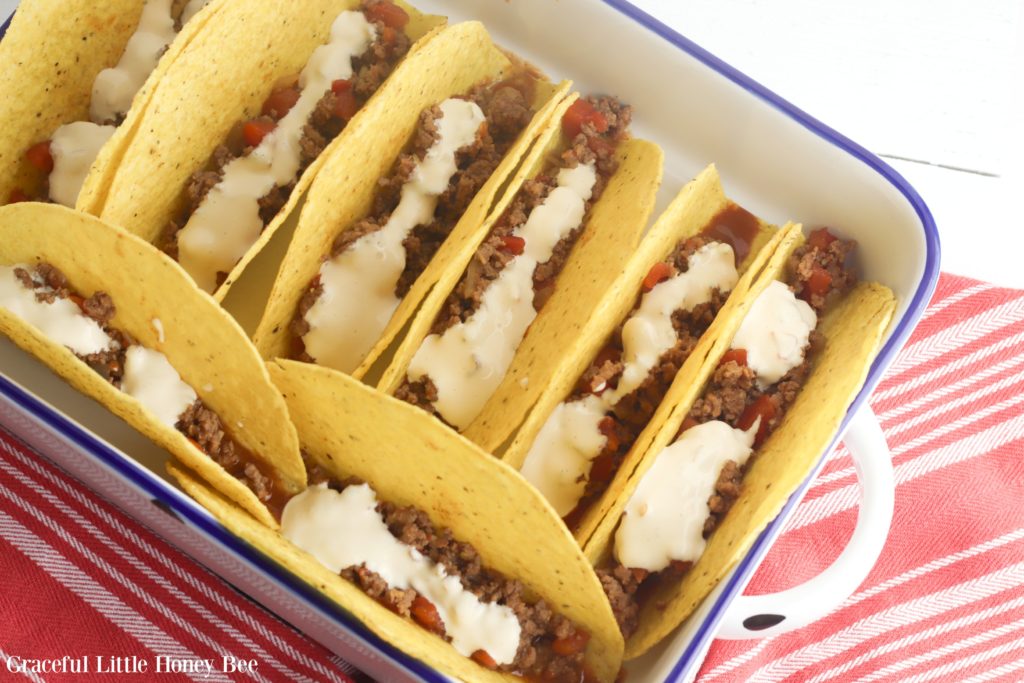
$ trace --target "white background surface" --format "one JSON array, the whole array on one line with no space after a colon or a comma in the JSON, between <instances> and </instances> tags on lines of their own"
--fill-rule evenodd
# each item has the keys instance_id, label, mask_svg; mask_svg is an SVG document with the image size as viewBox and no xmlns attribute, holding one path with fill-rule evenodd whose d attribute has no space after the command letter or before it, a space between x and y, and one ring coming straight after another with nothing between
<instances>
[{"instance_id":1,"label":"white background surface","mask_svg":"<svg viewBox=\"0 0 1024 683\"><path fill-rule=\"evenodd\" d=\"M886 159L920 192L936 219L943 242L943 270L1024 289L1024 225L1018 204L1024 196L1024 6L1020 0L986 0L972 3L961 0L848 0L825 2L814 0L632 0L637 5L819 119ZM17 3L13 0L0 0L0 14L7 17Z\"/></svg>"}]
</instances>

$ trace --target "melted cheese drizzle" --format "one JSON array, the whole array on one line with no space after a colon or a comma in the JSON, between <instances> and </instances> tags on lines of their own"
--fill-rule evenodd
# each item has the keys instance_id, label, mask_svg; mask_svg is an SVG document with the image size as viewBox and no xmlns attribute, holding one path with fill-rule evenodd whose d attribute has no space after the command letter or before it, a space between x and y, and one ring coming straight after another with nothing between
<instances>
[{"instance_id":1,"label":"melted cheese drizzle","mask_svg":"<svg viewBox=\"0 0 1024 683\"><path fill-rule=\"evenodd\" d=\"M164 51L176 36L175 24L172 14L172 0L148 0L144 6L136 30L129 39L117 65L101 71L94 80L90 105L90 121L78 121L58 127L51 139L51 152L54 162L54 168L50 175L50 199L65 206L74 207L85 179L101 148L114 133L116 126L106 124L127 113L135 96L157 64ZM211 0L191 0L182 12L180 23L184 23Z\"/></svg>"},{"instance_id":2,"label":"melted cheese drizzle","mask_svg":"<svg viewBox=\"0 0 1024 683\"><path fill-rule=\"evenodd\" d=\"M49 177L49 198L55 202L74 208L86 176L104 144L108 141L117 128L111 125L101 125L88 121L76 121L59 127L54 133L51 139L50 150L53 161L53 168Z\"/></svg>"},{"instance_id":3,"label":"melted cheese drizzle","mask_svg":"<svg viewBox=\"0 0 1024 683\"><path fill-rule=\"evenodd\" d=\"M134 97L149 75L156 67L163 52L176 36L175 23L172 14L172 0L147 0L143 8L137 28L129 39L120 59L116 66L102 70L94 79L90 109L90 119L100 123L114 120L128 111Z\"/></svg>"},{"instance_id":4,"label":"melted cheese drizzle","mask_svg":"<svg viewBox=\"0 0 1024 683\"><path fill-rule=\"evenodd\" d=\"M483 293L479 307L467 321L457 323L440 334L427 335L410 364L407 377L414 381L428 375L437 388L438 398L434 405L446 421L460 429L467 427L478 414L503 379L526 332L536 315L533 305L533 274L537 265L550 259L557 243L581 224L598 175L593 164L581 164L573 168L560 170L557 180L558 186L533 210L525 223L512 233L525 241L524 252L513 258Z\"/></svg>"},{"instance_id":5,"label":"melted cheese drizzle","mask_svg":"<svg viewBox=\"0 0 1024 683\"><path fill-rule=\"evenodd\" d=\"M319 272L322 294L305 315L311 329L303 338L306 351L319 364L346 372L355 370L379 338L400 303L395 294L395 288L406 264L406 253L402 243L415 227L429 223L433 218L438 196L443 193L457 171L456 152L461 148L472 144L485 117L478 104L460 99L447 99L439 105L442 116L436 122L438 136L403 187L399 204L381 229L360 237L339 254L323 263Z\"/></svg>"},{"instance_id":6,"label":"melted cheese drizzle","mask_svg":"<svg viewBox=\"0 0 1024 683\"><path fill-rule=\"evenodd\" d=\"M115 343L98 322L83 313L72 299L55 298L51 304L36 300L35 290L25 287L15 275L14 268L21 267L30 272L30 266L0 266L0 305L51 339L81 356L97 353L112 348ZM183 382L164 354L139 345L132 345L126 351L121 391L137 399L162 422L173 427L181 414L196 400L197 395L189 385Z\"/></svg>"},{"instance_id":7,"label":"melted cheese drizzle","mask_svg":"<svg viewBox=\"0 0 1024 683\"><path fill-rule=\"evenodd\" d=\"M50 304L36 300L35 290L25 287L15 274L15 269L20 267L31 273L31 267L24 265L0 266L0 305L54 341L83 356L104 351L113 344L113 340L95 320L85 315L73 300L56 298Z\"/></svg>"},{"instance_id":8,"label":"melted cheese drizzle","mask_svg":"<svg viewBox=\"0 0 1024 683\"><path fill-rule=\"evenodd\" d=\"M197 396L193 388L181 380L180 376L164 354L138 345L132 345L126 352L124 372L121 389L138 400L162 422L173 427L182 413L196 400Z\"/></svg>"},{"instance_id":9,"label":"melted cheese drizzle","mask_svg":"<svg viewBox=\"0 0 1024 683\"><path fill-rule=\"evenodd\" d=\"M688 429L676 441L658 454L651 468L647 471L627 504L615 536L615 556L625 567L645 569L654 572L664 569L673 561L697 561L707 544L703 536L704 523L710 513L707 500L712 496L721 468L730 460L742 466L749 458L760 421L760 417L746 433L720 421L710 421Z\"/></svg>"},{"instance_id":10,"label":"melted cheese drizzle","mask_svg":"<svg viewBox=\"0 0 1024 683\"><path fill-rule=\"evenodd\" d=\"M802 363L811 332L817 326L817 317L812 307L802 300L798 299L784 283L776 280L771 282L751 306L732 342L732 348L746 350L748 366L756 372L758 383L762 388L778 381L788 372Z\"/></svg>"},{"instance_id":11,"label":"melted cheese drizzle","mask_svg":"<svg viewBox=\"0 0 1024 683\"><path fill-rule=\"evenodd\" d=\"M317 47L300 74L299 84L301 91L298 101L256 148L247 155L233 159L225 168L220 182L212 188L178 235L179 261L201 289L211 293L217 286L217 273L230 271L259 238L264 226L259 214L259 199L275 187L288 185L294 179L300 166L303 129L319 101L334 81L352 77L352 58L362 54L374 39L377 32L360 11L348 11L340 13L332 24L329 43Z\"/></svg>"},{"instance_id":12,"label":"melted cheese drizzle","mask_svg":"<svg viewBox=\"0 0 1024 683\"><path fill-rule=\"evenodd\" d=\"M290 500L284 508L281 521L281 532L284 537L313 556L335 574L348 567L363 565L383 578L391 588L414 589L435 606L455 649L467 657L477 650L484 650L499 664L510 664L514 659L519 645L521 626L513 611L506 606L482 602L472 593L464 589L458 576L448 575L442 565L436 564L412 547L402 543L391 534L377 508L376 493L366 484L346 487L340 494L322 484L307 489Z\"/></svg>"},{"instance_id":13,"label":"melted cheese drizzle","mask_svg":"<svg viewBox=\"0 0 1024 683\"><path fill-rule=\"evenodd\" d=\"M724 243L713 242L703 246L690 256L687 270L659 283L642 296L640 305L623 326L622 336L624 368L616 388L580 400L563 402L556 407L538 434L522 466L521 472L548 500L563 518L575 508L584 492L591 463L602 451L607 440L599 428L600 421L620 400L634 391L642 384L661 356L677 343L677 335L671 319L675 310L689 310L710 300L714 289L724 292L731 290L738 280L732 247Z\"/></svg>"}]
</instances>

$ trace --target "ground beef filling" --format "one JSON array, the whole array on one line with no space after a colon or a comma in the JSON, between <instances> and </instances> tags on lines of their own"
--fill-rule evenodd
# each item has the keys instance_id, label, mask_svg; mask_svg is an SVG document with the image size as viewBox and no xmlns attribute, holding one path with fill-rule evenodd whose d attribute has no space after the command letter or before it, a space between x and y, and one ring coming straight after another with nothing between
<instances>
[{"instance_id":1,"label":"ground beef filling","mask_svg":"<svg viewBox=\"0 0 1024 683\"><path fill-rule=\"evenodd\" d=\"M755 449L779 424L809 376L814 359L824 346L824 337L812 330L802 363L792 369L777 382L763 389L757 386L756 373L746 365L731 359L720 362L701 397L694 404L681 430L712 420L721 420L736 428L748 428L753 422L751 415L759 415L767 424L758 434ZM814 231L806 244L796 249L788 264L787 285L819 313L857 283L857 275L847 261L856 246L854 242L835 239L826 232ZM639 605L655 581L652 577L663 579L667 572L677 573L689 567L687 562L654 574L627 568L614 562L610 567L597 571L624 636L628 638L636 630ZM745 468L730 460L722 468L708 502L709 513L703 528L703 537L708 538L719 525L742 491L742 479ZM827 279L814 273L819 270L829 273Z\"/></svg>"},{"instance_id":2,"label":"ground beef filling","mask_svg":"<svg viewBox=\"0 0 1024 683\"><path fill-rule=\"evenodd\" d=\"M598 178L580 225L556 243L550 258L537 266L533 274L534 308L539 312L554 292L555 282L586 223L592 206L597 202L618 166L615 151L619 142L626 138L632 112L631 107L614 98L601 96L586 99L602 115L608 126L600 133L592 123L585 123L556 162L541 175L526 181L476 252L459 282L448 297L432 325L430 333L439 335L456 324L467 321L479 308L485 291L523 247L513 237L513 232L525 224L531 213L557 185L557 175L560 170L594 162ZM428 375L415 381L406 380L395 393L396 397L421 407L441 419L432 403L436 398L436 389Z\"/></svg>"},{"instance_id":3,"label":"ground beef filling","mask_svg":"<svg viewBox=\"0 0 1024 683\"><path fill-rule=\"evenodd\" d=\"M403 243L407 261L395 289L396 298L403 298L426 268L481 188L490 177L533 116L531 106L535 81L524 73L494 84L475 88L466 96L481 108L487 122L474 142L456 151L456 171L444 192L438 197L432 222L415 227ZM337 236L326 260L336 257L360 238L383 228L400 201L401 190L438 136L436 121L442 117L440 107L434 106L422 112L409 149L400 156L388 176L379 181L371 214ZM292 357L307 362L315 362L305 351L300 339L311 329L304 317L323 293L318 275L307 287L298 304L289 328L295 341Z\"/></svg>"},{"instance_id":4,"label":"ground beef filling","mask_svg":"<svg viewBox=\"0 0 1024 683\"><path fill-rule=\"evenodd\" d=\"M622 398L600 423L600 429L607 439L604 447L592 462L583 496L577 506L565 519L570 529L575 529L588 509L607 489L632 446L662 401L682 365L725 303L729 293L715 289L709 301L688 310L676 310L671 317L677 337L676 344L662 355L645 380L637 389ZM580 378L569 400L575 401L616 388L624 368L622 358L622 325L614 331L610 340ZM669 265L668 278L687 271L690 255L713 240L698 235L680 243L665 262ZM642 294L639 294L631 315L639 308Z\"/></svg>"},{"instance_id":5,"label":"ground beef filling","mask_svg":"<svg viewBox=\"0 0 1024 683\"><path fill-rule=\"evenodd\" d=\"M542 600L532 600L523 584L484 567L477 551L469 544L456 540L447 528L437 529L425 513L414 507L381 502L377 508L394 537L417 550L435 563L443 566L448 574L458 576L464 588L486 603L496 603L509 607L515 614L521 625L520 645L512 664L497 666L499 670L522 675L532 680L579 681L582 675L585 649L590 637L565 617L556 613ZM391 588L382 577L363 565L344 568L340 574L389 609L447 640L444 626L432 604L412 589ZM342 491L346 486L361 483L353 479L342 481L332 480L323 469L315 465L305 456L310 484L326 482L333 490ZM484 665L485 659L474 655L473 659Z\"/></svg>"},{"instance_id":6,"label":"ground beef filling","mask_svg":"<svg viewBox=\"0 0 1024 683\"><path fill-rule=\"evenodd\" d=\"M57 299L70 299L76 302L83 314L95 320L113 340L111 347L101 352L77 356L106 381L119 390L123 379L126 353L129 347L138 343L130 334L110 325L116 314L115 304L106 292L98 291L84 299L70 288L66 276L57 268L47 263L40 263L31 273L23 268L15 268L15 275L23 285L34 290L37 301L51 303ZM278 514L285 494L267 466L257 460L255 455L236 442L225 429L219 417L198 398L179 417L175 427L195 445L256 494L260 500Z\"/></svg>"},{"instance_id":7,"label":"ground beef filling","mask_svg":"<svg viewBox=\"0 0 1024 683\"><path fill-rule=\"evenodd\" d=\"M265 227L277 215L287 202L298 180L308 167L340 133L351 118L380 86L409 49L411 41L404 32L395 30L378 21L371 21L376 30L376 38L363 54L353 59L353 75L346 90L328 89L320 99L304 128L300 143L300 163L295 178L286 186L276 186L259 200L260 216ZM183 209L166 227L159 241L160 248L174 258L178 258L177 236L212 188L221 181L226 166L235 159L250 154L256 146L247 144L240 121L224 144L217 147L204 169L194 172L186 188ZM248 122L273 127L288 113L291 105L284 104L290 99L276 96L283 91L292 91L297 98L298 85L274 92L264 104L261 116ZM361 6L364 10L388 0L364 0Z\"/></svg>"}]
</instances>

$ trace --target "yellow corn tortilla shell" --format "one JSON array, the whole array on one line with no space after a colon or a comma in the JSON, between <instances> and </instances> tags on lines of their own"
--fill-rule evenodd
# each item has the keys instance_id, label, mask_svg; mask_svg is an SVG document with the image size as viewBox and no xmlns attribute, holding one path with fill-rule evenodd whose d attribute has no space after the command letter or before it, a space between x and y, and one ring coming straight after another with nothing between
<instances>
[{"instance_id":1,"label":"yellow corn tortilla shell","mask_svg":"<svg viewBox=\"0 0 1024 683\"><path fill-rule=\"evenodd\" d=\"M327 160L311 186L292 241L280 269L253 340L265 359L288 356L291 337L288 327L306 287L317 274L336 237L370 212L380 179L386 175L416 129L421 111L450 97L464 93L480 83L502 79L515 68L508 58L496 47L480 22L465 22L443 30L407 60L389 81L387 92L372 104L380 110L359 122L364 130ZM549 123L552 113L571 85L567 82L556 85L540 80L534 104L537 114L475 197L433 259L408 292L379 339L352 376L362 378L389 347L451 262L476 237L497 193L540 131Z\"/></svg>"},{"instance_id":2,"label":"yellow corn tortilla shell","mask_svg":"<svg viewBox=\"0 0 1024 683\"><path fill-rule=\"evenodd\" d=\"M515 431L555 372L562 357L551 350L567 348L574 343L628 257L633 252L653 210L662 175L663 152L657 145L643 140L625 140L615 152L620 166L592 208L584 229L556 281L555 291L529 327L503 380L472 423L462 433L487 451L493 451ZM561 117L577 98L572 95L560 104L547 128L525 158L521 167L473 240L456 255L420 309L377 387L392 395L405 380L409 364L428 333L450 292L456 287L476 251L513 200L525 180L540 175L552 157L564 151L567 142L561 131Z\"/></svg>"},{"instance_id":3,"label":"yellow corn tortilla shell","mask_svg":"<svg viewBox=\"0 0 1024 683\"><path fill-rule=\"evenodd\" d=\"M642 655L688 617L739 560L804 479L835 436L848 409L867 376L870 364L881 344L895 309L895 296L885 285L863 281L823 316L818 330L826 340L825 348L815 360L809 379L777 428L756 452L743 478L742 493L710 539L703 554L681 580L662 581L642 604L637 632L627 641L626 657L631 659ZM773 279L784 280L787 258L804 240L800 230L789 231L746 297L724 317L722 329L688 395L680 400L651 443L649 453L658 454L672 442L695 399L699 397L755 299ZM656 455L645 456L584 550L594 565L610 560L616 528L624 508Z\"/></svg>"},{"instance_id":4,"label":"yellow corn tortilla shell","mask_svg":"<svg viewBox=\"0 0 1024 683\"><path fill-rule=\"evenodd\" d=\"M684 187L657 220L610 289L573 346L566 348L561 366L550 381L502 457L512 468L521 469L533 443L554 409L571 394L577 381L614 332L634 307L644 279L653 264L667 258L679 243L705 229L719 212L735 205L724 193L716 167L711 165ZM718 326L712 325L680 369L657 410L624 459L608 488L581 519L575 534L577 541L584 546L620 493L638 461L647 451L647 445L681 396L687 393L693 378L704 364ZM762 222L760 232L752 243L750 252L738 269L741 277L730 296L742 297L774 251L785 232Z\"/></svg>"},{"instance_id":5,"label":"yellow corn tortilla shell","mask_svg":"<svg viewBox=\"0 0 1024 683\"><path fill-rule=\"evenodd\" d=\"M285 396L305 450L337 477L357 477L371 485L381 499L400 505L414 505L428 514L435 525L449 528L456 538L474 545L485 566L521 581L552 607L592 634L586 660L600 681L613 681L621 663L622 641L609 605L588 562L545 501L515 472L412 406L385 396L343 374L323 367L283 360L270 365L271 376ZM241 511L201 491L186 481L182 483L229 528L341 604L378 635L430 665L468 681L522 680L485 670L455 651L449 644L386 609L271 530L246 517Z\"/></svg>"},{"instance_id":6,"label":"yellow corn tortilla shell","mask_svg":"<svg viewBox=\"0 0 1024 683\"><path fill-rule=\"evenodd\" d=\"M6 202L12 190L18 188L34 194L40 189L41 173L27 162L24 153L33 144L49 138L60 125L89 118L89 109L94 79L101 70L116 65L137 27L145 0L112 0L105 2L90 0L23 0L19 5L9 28L0 45L0 91L8 94L0 102L0 118L5 124L0 130L0 203ZM218 10L224 0L216 0L187 23L136 97L125 121L102 149L87 178L86 186L110 174L133 131L137 112L148 101L155 83L181 50Z\"/></svg>"},{"instance_id":7,"label":"yellow corn tortilla shell","mask_svg":"<svg viewBox=\"0 0 1024 683\"><path fill-rule=\"evenodd\" d=\"M121 155L116 171L101 188L96 189L78 207L133 232L149 242L157 242L168 223L183 206L183 193L194 171L200 170L238 122L258 115L263 102L279 81L299 74L315 49L328 40L331 23L340 12L358 8L359 0L307 0L296 3L236 2L223 6L217 16L163 74L138 122L138 128ZM286 203L213 295L220 302L249 261L262 249L298 202L328 154L351 138L363 135L357 123L381 108L379 100L386 83L301 176ZM408 5L396 0L411 16L405 31L414 39L430 35L445 19L420 14Z\"/></svg>"},{"instance_id":8,"label":"yellow corn tortilla shell","mask_svg":"<svg viewBox=\"0 0 1024 683\"><path fill-rule=\"evenodd\" d=\"M72 288L85 297L102 290L111 296L117 311L111 325L132 335L141 345L162 352L187 384L222 420L234 438L274 470L286 489L298 492L306 486L305 470L299 454L297 436L280 393L272 385L265 366L237 324L206 295L199 291L181 267L140 239L92 217L54 205L23 203L0 208L0 263L6 265L48 262L64 272ZM137 400L110 385L66 348L0 306L0 331L45 363L78 390L90 396L150 438L266 524L276 525L275 519L249 488L233 477L174 428L163 423Z\"/></svg>"}]
</instances>

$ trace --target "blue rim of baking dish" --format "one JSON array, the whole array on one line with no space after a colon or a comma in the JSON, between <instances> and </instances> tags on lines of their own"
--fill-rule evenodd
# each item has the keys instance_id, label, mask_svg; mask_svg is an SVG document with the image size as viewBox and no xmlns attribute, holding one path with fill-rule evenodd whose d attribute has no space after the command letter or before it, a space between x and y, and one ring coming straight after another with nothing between
<instances>
[{"instance_id":1,"label":"blue rim of baking dish","mask_svg":"<svg viewBox=\"0 0 1024 683\"><path fill-rule=\"evenodd\" d=\"M940 248L937 228L928 207L917 192L901 175L875 155L777 95L626 0L601 0L606 5L660 37L787 116L811 132L865 164L896 188L912 206L924 230L926 253L922 278L906 310L872 365L867 380L848 411L840 432L846 428L850 418L866 401L922 316L938 281ZM422 679L444 681L440 674L380 639L334 602L329 600L228 532L211 517L173 498L166 500L165 484L140 465L125 458L111 447L73 422L58 414L14 383L0 376L0 391L15 403L76 444L95 455L150 496L163 500L192 524L248 560L250 565L270 574L278 583L328 615L340 619L353 634ZM670 680L678 679L708 644L730 603L740 592L764 557L783 524L804 495L839 437L823 453L814 468L776 517L759 536L728 578L706 617L680 656L670 675ZM11 21L10 16L0 27L0 39L4 35Z\"/></svg>"}]
</instances>

